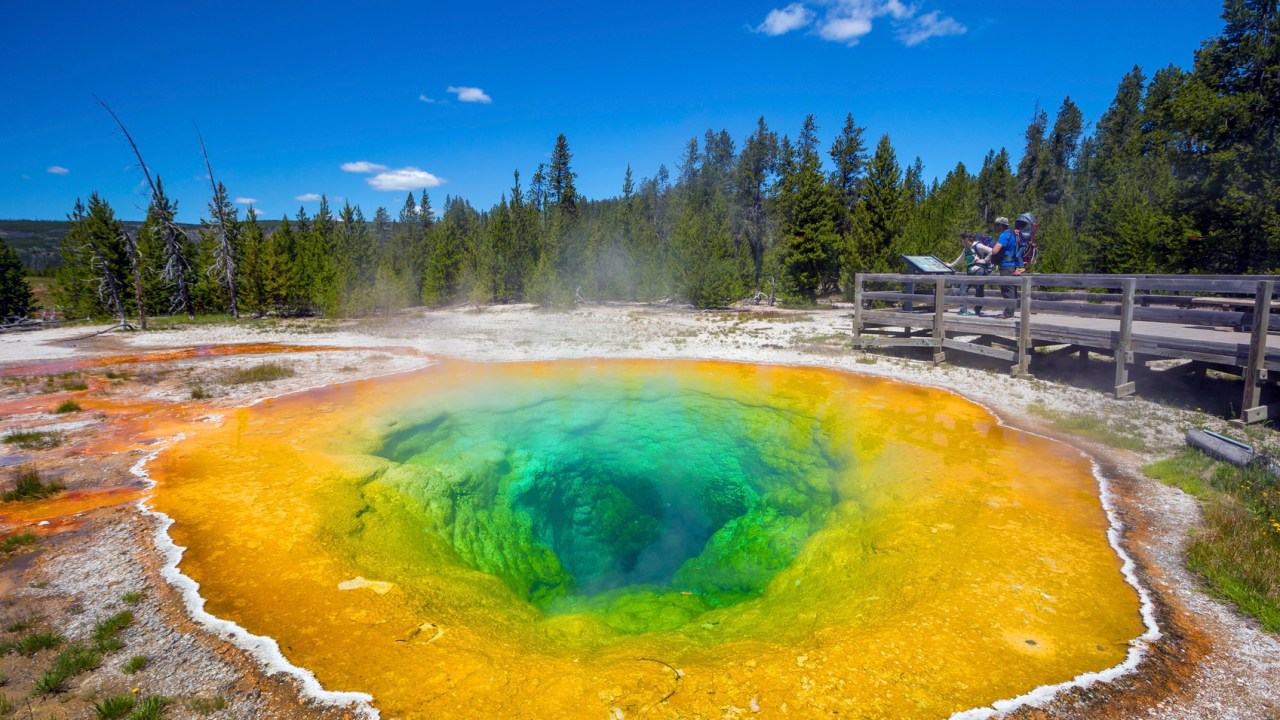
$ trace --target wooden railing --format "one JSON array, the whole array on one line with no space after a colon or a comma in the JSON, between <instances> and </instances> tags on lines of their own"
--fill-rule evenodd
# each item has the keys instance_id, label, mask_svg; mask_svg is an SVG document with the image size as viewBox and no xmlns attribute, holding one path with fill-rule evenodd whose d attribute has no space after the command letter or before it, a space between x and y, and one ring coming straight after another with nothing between
<instances>
[{"instance_id":1,"label":"wooden railing","mask_svg":"<svg viewBox=\"0 0 1280 720\"><path fill-rule=\"evenodd\" d=\"M1081 352L1101 352L1115 357L1115 393L1119 398L1136 391L1128 371L1136 356L1179 357L1218 367L1238 368L1246 385L1241 420L1251 422L1277 416L1279 409L1260 406L1261 388L1271 368L1280 371L1280 349L1268 359L1267 331L1280 332L1280 314L1271 313L1276 299L1275 276L1073 275L973 276L957 275L858 274L855 279L853 330L855 347L933 347L935 364L945 360L948 349L1014 361L1010 369L1015 376L1029 376L1031 354L1035 347L1057 345ZM946 313L946 308L963 305L1015 312L1015 322L993 318L968 318ZM1251 331L1245 353L1243 343L1203 335L1197 328L1225 328ZM1018 299L1000 298L999 287L1016 286ZM975 298L967 290L980 284L987 288L987 297ZM978 342L948 338L948 334L978 336ZM1135 323L1144 323L1142 334L1134 334ZM1118 321L1099 324L1097 319ZM1071 318L1087 319L1073 324Z\"/></svg>"}]
</instances>

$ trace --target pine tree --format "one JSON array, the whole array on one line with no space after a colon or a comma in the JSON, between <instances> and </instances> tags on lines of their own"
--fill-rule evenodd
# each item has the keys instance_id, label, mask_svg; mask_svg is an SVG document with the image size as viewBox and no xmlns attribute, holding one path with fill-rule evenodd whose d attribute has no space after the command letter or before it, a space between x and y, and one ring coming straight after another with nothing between
<instances>
[{"instance_id":1,"label":"pine tree","mask_svg":"<svg viewBox=\"0 0 1280 720\"><path fill-rule=\"evenodd\" d=\"M888 135L881 137L870 163L854 217L854 246L852 254L846 259L845 272L850 279L855 272L888 272L899 268L897 258L900 240L907 215L907 198L903 183L902 173Z\"/></svg>"},{"instance_id":2,"label":"pine tree","mask_svg":"<svg viewBox=\"0 0 1280 720\"><path fill-rule=\"evenodd\" d=\"M1185 182L1179 191L1178 208L1190 219L1199 237L1196 270L1221 273L1270 272L1280 261L1280 79L1280 8L1275 0L1225 0L1223 7L1225 26L1221 35L1207 40L1197 53L1191 77L1178 93L1175 109L1187 152L1178 160Z\"/></svg>"},{"instance_id":3,"label":"pine tree","mask_svg":"<svg viewBox=\"0 0 1280 720\"><path fill-rule=\"evenodd\" d=\"M772 244L774 225L767 206L771 198L770 193L777 164L778 146L778 136L768 128L765 119L760 117L754 132L747 138L737 162L734 187L737 206L735 229L736 233L746 238L751 255L752 273L750 280L753 287L761 287L765 253Z\"/></svg>"},{"instance_id":4,"label":"pine tree","mask_svg":"<svg viewBox=\"0 0 1280 720\"><path fill-rule=\"evenodd\" d=\"M574 183L576 176L571 167L572 157L564 133L557 136L550 160L550 166L547 172L547 196L550 203L559 211L571 217L575 214L579 200Z\"/></svg>"},{"instance_id":5,"label":"pine tree","mask_svg":"<svg viewBox=\"0 0 1280 720\"><path fill-rule=\"evenodd\" d=\"M1025 145L1024 154L1017 171L1018 193L1024 198L1023 203L1027 202L1026 198L1032 189L1038 186L1044 163L1043 153L1044 147L1044 139L1048 122L1047 113L1041 108L1037 102L1034 108L1032 118L1025 132Z\"/></svg>"},{"instance_id":6,"label":"pine tree","mask_svg":"<svg viewBox=\"0 0 1280 720\"><path fill-rule=\"evenodd\" d=\"M90 268L90 256L84 222L88 212L81 200L77 199L72 212L67 216L70 226L60 243L60 263L54 274L53 298L57 308L68 318L79 318L92 316L97 307L96 292Z\"/></svg>"},{"instance_id":7,"label":"pine tree","mask_svg":"<svg viewBox=\"0 0 1280 720\"><path fill-rule=\"evenodd\" d=\"M858 126L850 112L846 117L841 133L834 141L829 153L835 166L829 181L836 192L843 211L840 224L841 233L848 235L852 228L852 217L859 196L860 186L867 163L866 145L863 139L865 128Z\"/></svg>"},{"instance_id":8,"label":"pine tree","mask_svg":"<svg viewBox=\"0 0 1280 720\"><path fill-rule=\"evenodd\" d=\"M795 148L795 161L789 164L790 177L784 176L784 192L779 199L785 210L782 231L784 245L780 259L788 290L804 301L811 302L819 295L835 289L840 279L840 248L835 226L837 207L835 196L822 173L820 157L817 148L817 124L810 114L805 121Z\"/></svg>"},{"instance_id":9,"label":"pine tree","mask_svg":"<svg viewBox=\"0 0 1280 720\"><path fill-rule=\"evenodd\" d=\"M33 299L30 286L26 279L24 268L16 252L8 243L0 239L0 322L10 322L27 316L33 304Z\"/></svg>"},{"instance_id":10,"label":"pine tree","mask_svg":"<svg viewBox=\"0 0 1280 720\"><path fill-rule=\"evenodd\" d=\"M156 232L159 240L163 264L160 269L160 276L169 293L169 311L181 312L194 319L194 307L191 289L193 272L190 243L186 234L176 222L177 202L166 196L161 178L157 174L151 199L149 213L154 213Z\"/></svg>"},{"instance_id":11,"label":"pine tree","mask_svg":"<svg viewBox=\"0 0 1280 720\"><path fill-rule=\"evenodd\" d=\"M996 217L1009 214L1012 210L1018 182L1011 172L1009 153L1002 147L999 152L990 151L985 158L977 180L978 205L980 226L988 229Z\"/></svg>"},{"instance_id":12,"label":"pine tree","mask_svg":"<svg viewBox=\"0 0 1280 720\"><path fill-rule=\"evenodd\" d=\"M1040 173L1037 195L1038 205L1042 211L1046 213L1063 202L1066 196L1083 128L1083 114L1068 96L1063 102L1059 109L1052 129L1049 134L1044 153L1046 162Z\"/></svg>"}]
</instances>

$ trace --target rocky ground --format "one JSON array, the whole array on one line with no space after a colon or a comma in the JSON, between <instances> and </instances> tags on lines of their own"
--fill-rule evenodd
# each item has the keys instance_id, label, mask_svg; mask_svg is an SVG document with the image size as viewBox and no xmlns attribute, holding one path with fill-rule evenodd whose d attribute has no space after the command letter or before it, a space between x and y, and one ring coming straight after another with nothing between
<instances>
[{"instance_id":1,"label":"rocky ground","mask_svg":"<svg viewBox=\"0 0 1280 720\"><path fill-rule=\"evenodd\" d=\"M49 668L60 649L0 655L0 694L10 700L12 718L94 718L93 705L114 694L162 695L172 700L165 717L258 718L352 717L359 708L326 706L303 699L298 681L286 674L268 674L250 654L194 619L181 596L163 577L164 555L158 548L159 521L136 507L147 488L133 471L145 456L172 441L166 423L218 418L219 410L310 387L412 370L439 356L498 361L584 357L702 358L833 367L945 388L984 404L1014 426L1061 437L1089 451L1103 465L1124 530L1122 541L1153 597L1162 635L1134 671L1116 680L1060 694L1046 706L1011 710L1015 717L1280 718L1280 641L1207 594L1182 563L1183 548L1200 515L1196 499L1142 476L1141 465L1176 451L1188 427L1226 428L1222 419L1196 410L1227 408L1237 386L1213 377L1187 380L1157 371L1138 375L1139 393L1158 400L1115 401L1091 387L1106 387L1106 363L1033 364L1038 380L1011 381L1001 366L935 366L908 357L851 353L847 312L759 309L705 313L644 306L600 306L547 314L526 305L410 313L365 321L262 321L88 337L93 328L77 327L0 337L0 435L24 428L61 432L62 445L44 450L1 449L0 464L34 467L72 491L17 511L0 505L0 537L32 530L39 541L6 554L0 564L0 643L40 630L61 633L67 643L89 643L96 622L127 609L134 619L118 636L123 647L103 653L98 667L69 679L66 692L27 698L34 681ZM287 367L287 377L256 382L233 382L235 372L266 363ZM79 413L52 413L66 399L85 405ZM145 667L127 675L122 668L134 657L146 657ZM1254 442L1276 443L1270 431L1253 431Z\"/></svg>"}]
</instances>

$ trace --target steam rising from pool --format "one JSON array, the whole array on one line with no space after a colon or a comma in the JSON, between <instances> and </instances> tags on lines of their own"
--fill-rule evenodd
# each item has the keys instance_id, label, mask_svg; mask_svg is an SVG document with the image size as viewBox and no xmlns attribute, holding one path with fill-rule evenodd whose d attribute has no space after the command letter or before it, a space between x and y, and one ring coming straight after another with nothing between
<instances>
[{"instance_id":1,"label":"steam rising from pool","mask_svg":"<svg viewBox=\"0 0 1280 720\"><path fill-rule=\"evenodd\" d=\"M945 393L823 370L692 362L586 361L492 365L448 362L411 376L308 393L242 411L156 461L157 508L174 518L174 541L189 548L180 569L200 583L210 613L277 639L288 660L311 670L328 689L369 692L389 717L565 717L722 715L724 707L755 707L800 715L942 717L1118 664L1142 629L1135 590L1123 580L1089 464L1069 447L1002 428L985 410Z\"/></svg>"}]
</instances>

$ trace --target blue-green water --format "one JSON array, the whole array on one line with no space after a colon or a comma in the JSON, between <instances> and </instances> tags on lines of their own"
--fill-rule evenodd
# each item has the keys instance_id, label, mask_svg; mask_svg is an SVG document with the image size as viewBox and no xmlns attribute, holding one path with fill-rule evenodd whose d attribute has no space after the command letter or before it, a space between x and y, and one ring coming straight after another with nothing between
<instances>
[{"instance_id":1,"label":"blue-green water","mask_svg":"<svg viewBox=\"0 0 1280 720\"><path fill-rule=\"evenodd\" d=\"M439 396L389 433L377 454L397 464L397 471L368 489L375 494L398 493L427 534L444 542L466 565L501 578L518 595L549 613L595 611L621 630L680 625L707 608L726 606L759 594L778 571L789 565L806 539L822 525L837 500L831 480L846 462L831 451L819 419L783 408L659 382L631 383L620 377L601 376L584 385L559 382L507 383L476 394Z\"/></svg>"}]
</instances>

